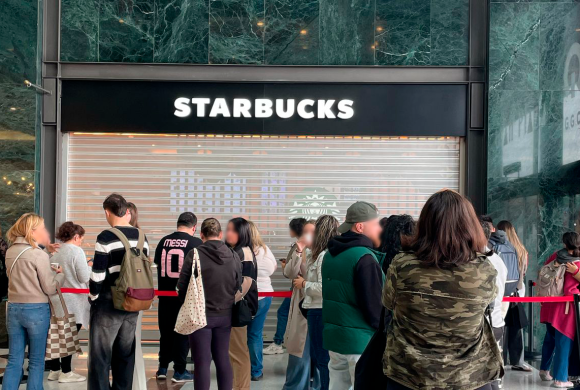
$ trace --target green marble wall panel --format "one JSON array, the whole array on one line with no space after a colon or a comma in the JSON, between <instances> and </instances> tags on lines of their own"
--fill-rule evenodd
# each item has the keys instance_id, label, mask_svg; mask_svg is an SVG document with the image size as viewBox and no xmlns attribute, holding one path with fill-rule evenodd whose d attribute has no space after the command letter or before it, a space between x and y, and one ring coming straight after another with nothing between
<instances>
[{"instance_id":1,"label":"green marble wall panel","mask_svg":"<svg viewBox=\"0 0 580 390\"><path fill-rule=\"evenodd\" d=\"M38 2L30 0L1 0L0 5L0 74L0 226L3 232L23 213L34 211L35 143L35 134L37 111L37 94L24 86L24 80L37 81L37 60Z\"/></svg>"},{"instance_id":2,"label":"green marble wall panel","mask_svg":"<svg viewBox=\"0 0 580 390\"><path fill-rule=\"evenodd\" d=\"M211 2L210 13L210 20L209 63L214 64L263 64L264 58L265 4L263 0L216 0Z\"/></svg>"},{"instance_id":3,"label":"green marble wall panel","mask_svg":"<svg viewBox=\"0 0 580 390\"><path fill-rule=\"evenodd\" d=\"M61 60L75 62L95 62L99 61L99 0L61 0L61 27Z\"/></svg>"},{"instance_id":4,"label":"green marble wall panel","mask_svg":"<svg viewBox=\"0 0 580 390\"><path fill-rule=\"evenodd\" d=\"M209 0L156 0L155 7L155 24L153 62L166 63L189 63L208 64L209 22Z\"/></svg>"},{"instance_id":5,"label":"green marble wall panel","mask_svg":"<svg viewBox=\"0 0 580 390\"><path fill-rule=\"evenodd\" d=\"M125 62L148 63L153 62L154 30L154 2L150 0L100 0L99 27L99 62Z\"/></svg>"},{"instance_id":6,"label":"green marble wall panel","mask_svg":"<svg viewBox=\"0 0 580 390\"><path fill-rule=\"evenodd\" d=\"M448 66L467 65L469 53L469 1L461 0L431 0L431 58L430 65L435 66Z\"/></svg>"},{"instance_id":7,"label":"green marble wall panel","mask_svg":"<svg viewBox=\"0 0 580 390\"><path fill-rule=\"evenodd\" d=\"M376 0L376 44L376 63L383 65L430 65L431 61L431 2L422 0Z\"/></svg>"},{"instance_id":8,"label":"green marble wall panel","mask_svg":"<svg viewBox=\"0 0 580 390\"><path fill-rule=\"evenodd\" d=\"M494 89L521 90L537 90L539 86L539 71L540 53L539 49L540 35L540 5L524 3L492 3L490 11L489 75L490 87Z\"/></svg>"},{"instance_id":9,"label":"green marble wall panel","mask_svg":"<svg viewBox=\"0 0 580 390\"><path fill-rule=\"evenodd\" d=\"M580 4L564 3L560 4L541 4L541 28L540 35L541 39L540 76L540 90L562 90L566 87L568 75L564 74L568 49L572 43L579 41L580 33L576 31L580 26Z\"/></svg>"},{"instance_id":10,"label":"green marble wall panel","mask_svg":"<svg viewBox=\"0 0 580 390\"><path fill-rule=\"evenodd\" d=\"M580 108L580 32L576 31L580 17L580 4L576 1L495 2L491 4L490 49L489 133L488 144L488 211L497 219L511 219L530 254L528 278L532 280L547 257L562 246L561 239L563 233L572 230L580 231L580 183L576 180L580 174L580 125L574 120ZM522 113L530 111L538 118L537 123L528 121L524 129L533 123L533 140L524 132L524 139L518 139ZM536 326L534 333L534 348L539 351L543 338L544 326ZM508 137L506 142L506 134L514 134L513 138Z\"/></svg>"},{"instance_id":11,"label":"green marble wall panel","mask_svg":"<svg viewBox=\"0 0 580 390\"><path fill-rule=\"evenodd\" d=\"M371 0L320 0L320 44L319 65L374 65L374 30L375 2Z\"/></svg>"},{"instance_id":12,"label":"green marble wall panel","mask_svg":"<svg viewBox=\"0 0 580 390\"><path fill-rule=\"evenodd\" d=\"M265 65L317 65L319 61L319 0L271 0L266 2L265 56Z\"/></svg>"}]
</instances>

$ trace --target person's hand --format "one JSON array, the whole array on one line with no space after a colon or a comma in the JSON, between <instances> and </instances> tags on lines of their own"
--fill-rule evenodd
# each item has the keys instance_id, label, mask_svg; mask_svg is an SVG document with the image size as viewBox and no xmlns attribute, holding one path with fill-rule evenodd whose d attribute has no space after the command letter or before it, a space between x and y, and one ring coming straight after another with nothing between
<instances>
[{"instance_id":1,"label":"person's hand","mask_svg":"<svg viewBox=\"0 0 580 390\"><path fill-rule=\"evenodd\" d=\"M60 247L61 245L58 243L48 243L46 246L47 251L52 254L56 253Z\"/></svg>"},{"instance_id":2,"label":"person's hand","mask_svg":"<svg viewBox=\"0 0 580 390\"><path fill-rule=\"evenodd\" d=\"M281 262L282 270L284 270L287 263L286 264L286 259L281 259L280 262Z\"/></svg>"},{"instance_id":3,"label":"person's hand","mask_svg":"<svg viewBox=\"0 0 580 390\"><path fill-rule=\"evenodd\" d=\"M565 263L566 269L567 272L576 275L574 274L578 273L578 269L579 269L577 265L573 263Z\"/></svg>"},{"instance_id":4,"label":"person's hand","mask_svg":"<svg viewBox=\"0 0 580 390\"><path fill-rule=\"evenodd\" d=\"M297 278L293 280L293 284L296 289L300 290L304 288L305 280L300 276L297 277Z\"/></svg>"},{"instance_id":5,"label":"person's hand","mask_svg":"<svg viewBox=\"0 0 580 390\"><path fill-rule=\"evenodd\" d=\"M61 266L59 265L58 267L54 269L57 274L59 274L63 273L63 270Z\"/></svg>"},{"instance_id":6,"label":"person's hand","mask_svg":"<svg viewBox=\"0 0 580 390\"><path fill-rule=\"evenodd\" d=\"M301 253L306 248L307 244L306 240L305 239L303 235L296 243L296 252Z\"/></svg>"}]
</instances>

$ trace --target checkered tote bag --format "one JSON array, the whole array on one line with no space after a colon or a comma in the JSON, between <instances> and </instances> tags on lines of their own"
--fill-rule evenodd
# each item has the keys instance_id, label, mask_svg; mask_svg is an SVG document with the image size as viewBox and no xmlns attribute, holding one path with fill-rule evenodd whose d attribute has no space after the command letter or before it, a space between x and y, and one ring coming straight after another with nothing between
<instances>
[{"instance_id":1,"label":"checkered tote bag","mask_svg":"<svg viewBox=\"0 0 580 390\"><path fill-rule=\"evenodd\" d=\"M198 330L203 328L207 325L207 321L205 307L205 298L203 285L200 266L199 255L197 249L194 249L194 256L192 269L192 273L188 287L185 300L179 312L174 330L179 334L188 335Z\"/></svg>"},{"instance_id":2,"label":"checkered tote bag","mask_svg":"<svg viewBox=\"0 0 580 390\"><path fill-rule=\"evenodd\" d=\"M64 317L60 318L56 316L56 311L49 298L51 309L50 327L48 334L46 347L45 360L50 360L70 356L76 353L82 353L78 337L77 325L74 314L69 314L65 301L64 301L60 287L57 287L58 294L61 302L64 313Z\"/></svg>"}]
</instances>

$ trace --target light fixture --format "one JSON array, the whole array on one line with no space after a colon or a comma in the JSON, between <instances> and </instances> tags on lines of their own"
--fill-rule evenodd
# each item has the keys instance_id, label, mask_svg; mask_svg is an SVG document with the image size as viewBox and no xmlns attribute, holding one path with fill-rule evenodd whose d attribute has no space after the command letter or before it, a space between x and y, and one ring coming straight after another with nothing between
<instances>
[{"instance_id":1,"label":"light fixture","mask_svg":"<svg viewBox=\"0 0 580 390\"><path fill-rule=\"evenodd\" d=\"M264 22L263 21L259 21L258 20L257 25L261 27L262 26L264 26Z\"/></svg>"},{"instance_id":2,"label":"light fixture","mask_svg":"<svg viewBox=\"0 0 580 390\"><path fill-rule=\"evenodd\" d=\"M9 111L10 110L11 111L15 111L18 109L15 107L10 107Z\"/></svg>"},{"instance_id":3,"label":"light fixture","mask_svg":"<svg viewBox=\"0 0 580 390\"><path fill-rule=\"evenodd\" d=\"M301 35L305 35L309 32L305 29L304 29L300 31L300 32Z\"/></svg>"},{"instance_id":4,"label":"light fixture","mask_svg":"<svg viewBox=\"0 0 580 390\"><path fill-rule=\"evenodd\" d=\"M52 91L47 90L38 85L37 85L33 83L28 80L24 80L24 83L28 89L29 88L32 87L38 91L41 91L46 94L52 95Z\"/></svg>"}]
</instances>

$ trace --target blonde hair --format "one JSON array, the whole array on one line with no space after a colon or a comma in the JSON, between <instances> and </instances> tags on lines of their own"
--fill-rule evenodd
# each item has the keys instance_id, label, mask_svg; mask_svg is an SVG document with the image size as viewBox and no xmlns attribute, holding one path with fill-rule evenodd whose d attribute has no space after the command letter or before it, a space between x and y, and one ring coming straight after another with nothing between
<instances>
[{"instance_id":1,"label":"blonde hair","mask_svg":"<svg viewBox=\"0 0 580 390\"><path fill-rule=\"evenodd\" d=\"M518 259L518 263L520 270L527 268L527 264L528 252L520 240L513 225L508 221L500 221L497 226L498 230L503 230L506 234L508 240L514 247L516 251Z\"/></svg>"},{"instance_id":2,"label":"blonde hair","mask_svg":"<svg viewBox=\"0 0 580 390\"><path fill-rule=\"evenodd\" d=\"M253 251L256 252L261 246L265 251L267 247L266 245L262 239L258 229L256 225L251 221L248 221L249 225L250 225L251 239L251 243Z\"/></svg>"},{"instance_id":3,"label":"blonde hair","mask_svg":"<svg viewBox=\"0 0 580 390\"><path fill-rule=\"evenodd\" d=\"M6 235L9 242L12 244L20 237L24 238L33 248L39 247L32 237L32 233L34 229L38 228L39 225L44 222L44 219L38 215L33 213L26 213L21 216L12 227L8 230Z\"/></svg>"}]
</instances>

